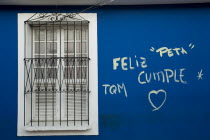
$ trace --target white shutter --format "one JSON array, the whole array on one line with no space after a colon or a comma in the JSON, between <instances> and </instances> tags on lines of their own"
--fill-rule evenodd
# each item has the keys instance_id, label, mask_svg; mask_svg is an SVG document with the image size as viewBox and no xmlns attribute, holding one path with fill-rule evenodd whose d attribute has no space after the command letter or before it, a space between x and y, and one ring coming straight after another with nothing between
<instances>
[{"instance_id":1,"label":"white shutter","mask_svg":"<svg viewBox=\"0 0 210 140\"><path fill-rule=\"evenodd\" d=\"M35 84L39 85L40 89L39 93L37 87L35 91L33 110L33 121L50 122L57 120L57 114L56 109L58 102L57 104L57 99L56 92L53 93L53 91L52 87L53 85L56 91L57 87L57 85L52 83L52 82L56 82L57 76L58 75L57 70L58 66L57 65L58 61L54 64L52 64L52 60L48 59L53 57L57 57L58 51L58 45L57 28L54 28L54 33L52 27L47 27L47 30L45 25L43 25L39 31L40 28L36 27L34 27L33 43L34 49L33 54L35 58L43 58L39 64L36 60L35 63L35 67L34 71L35 79ZM47 64L45 64L45 60L47 57ZM47 91L45 91L45 86L47 86ZM54 39L53 36L53 32L54 34ZM48 85L44 85L44 83L46 84ZM48 83L45 82L48 81Z\"/></svg>"},{"instance_id":2,"label":"white shutter","mask_svg":"<svg viewBox=\"0 0 210 140\"><path fill-rule=\"evenodd\" d=\"M64 120L80 121L83 120L83 121L88 120L88 103L87 82L87 61L82 60L84 61L81 64L81 59L76 59L75 57L75 64L72 60L72 63L70 63L75 65L73 65L69 65L67 70L68 70L69 77L68 75L69 82L70 80L69 87L71 92L65 93L65 105L64 112L65 112L64 116ZM67 31L65 28L64 33L64 44L66 48L67 46L67 41L68 43L68 49L69 47L68 53L65 49L64 53L64 56L73 57L71 56L80 57L87 57L87 40L88 36L87 31L87 27L83 27L82 34L82 46L81 45L81 27L76 25L75 30L71 27L68 30L68 42L67 39ZM82 68L82 78L81 75L81 66ZM66 73L68 72L65 72L65 79L67 75ZM74 91L75 88L75 93ZM82 93L81 91L82 88Z\"/></svg>"},{"instance_id":3,"label":"white shutter","mask_svg":"<svg viewBox=\"0 0 210 140\"><path fill-rule=\"evenodd\" d=\"M87 115L87 93L85 92L84 91L81 95L81 91L77 90L75 93L73 92L68 93L68 101L67 98L67 94L66 92L65 101L65 118L63 119L67 119L67 111L68 113L68 120L73 120L75 119L77 121L85 120L89 119L87 117L88 113Z\"/></svg>"},{"instance_id":4,"label":"white shutter","mask_svg":"<svg viewBox=\"0 0 210 140\"><path fill-rule=\"evenodd\" d=\"M79 57L87 57L88 50L87 49L88 42L87 40L88 36L87 27L85 26L81 33L80 26L76 26L75 33L73 27L69 26L68 33L68 41L67 38L67 29L61 30L61 34L58 31L59 27L54 27L54 40L53 37L53 33L52 28L45 29L45 25L39 33L39 28L34 28L34 47L34 57L39 58L44 58L39 65L34 65L36 66L34 70L36 76L35 79L37 80L36 84L40 84L40 80L42 84L40 87L41 92L37 92L35 93L33 109L33 121L47 122L62 121L87 121L88 119L88 94L87 90L88 84L87 78L88 64L88 59L83 60ZM58 92L59 85L54 85L56 92L53 93L51 83L47 83L47 91L45 91L44 82L46 85L46 81L52 82L53 80L48 80L54 78L55 82L59 82L57 80L58 77L53 77L53 70L54 68L57 76L61 73L63 86L62 87L62 93ZM55 57L59 56L60 52L64 58L62 61L62 67L60 73L56 73L61 69L58 60L56 65L50 66L48 63L46 68L45 64L45 60L47 58ZM67 66L66 60L67 56L72 58ZM67 93L66 89L66 85L68 85L70 90ZM61 38L56 36L62 34ZM47 62L51 63L51 60L47 60ZM62 98L60 103L60 93ZM61 44L61 53L60 51L60 42ZM74 59L76 59L76 63L74 63ZM81 41L81 34L82 36L82 44ZM38 39L40 34L40 40ZM68 46L68 52L66 51ZM42 72L38 72L39 69ZM75 79L75 85L73 84ZM80 92L82 88L82 93ZM77 59L73 57L79 58ZM52 40L54 43L53 45Z\"/></svg>"},{"instance_id":5,"label":"white shutter","mask_svg":"<svg viewBox=\"0 0 210 140\"><path fill-rule=\"evenodd\" d=\"M45 89L43 85L40 90L42 91L40 92L36 92L35 95L35 116L34 121L38 121L38 115L39 117L39 121L43 121L52 122L53 118L56 120L57 119L56 116L56 107L57 103L56 100L57 96L56 98L56 93L53 93L52 91L52 87L51 89L49 85L47 89L48 91L45 92L44 89ZM53 115L54 112L54 116ZM54 108L54 111L53 110Z\"/></svg>"}]
</instances>

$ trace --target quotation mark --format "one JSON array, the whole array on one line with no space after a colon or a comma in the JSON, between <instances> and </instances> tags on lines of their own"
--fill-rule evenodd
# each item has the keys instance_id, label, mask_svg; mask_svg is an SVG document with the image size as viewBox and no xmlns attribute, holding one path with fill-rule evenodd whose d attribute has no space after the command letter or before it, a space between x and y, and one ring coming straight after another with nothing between
<instances>
[{"instance_id":1,"label":"quotation mark","mask_svg":"<svg viewBox=\"0 0 210 140\"><path fill-rule=\"evenodd\" d=\"M151 47L150 51L154 52L155 51L154 47Z\"/></svg>"},{"instance_id":2,"label":"quotation mark","mask_svg":"<svg viewBox=\"0 0 210 140\"><path fill-rule=\"evenodd\" d=\"M188 45L190 46L189 47L192 49L196 46L192 44L192 43Z\"/></svg>"}]
</instances>

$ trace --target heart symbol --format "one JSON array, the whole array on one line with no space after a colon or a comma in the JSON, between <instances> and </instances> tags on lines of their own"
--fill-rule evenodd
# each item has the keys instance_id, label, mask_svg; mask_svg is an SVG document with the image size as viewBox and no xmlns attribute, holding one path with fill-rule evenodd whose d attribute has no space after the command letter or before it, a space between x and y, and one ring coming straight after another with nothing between
<instances>
[{"instance_id":1,"label":"heart symbol","mask_svg":"<svg viewBox=\"0 0 210 140\"><path fill-rule=\"evenodd\" d=\"M161 89L157 91L155 90L150 91L148 95L148 98L151 105L154 109L152 110L154 111L158 110L162 107L166 100L166 95L167 97L166 93L167 92ZM156 95L161 92L164 93L165 97L161 105L158 107L155 106L150 97L151 97L151 94L156 94Z\"/></svg>"}]
</instances>

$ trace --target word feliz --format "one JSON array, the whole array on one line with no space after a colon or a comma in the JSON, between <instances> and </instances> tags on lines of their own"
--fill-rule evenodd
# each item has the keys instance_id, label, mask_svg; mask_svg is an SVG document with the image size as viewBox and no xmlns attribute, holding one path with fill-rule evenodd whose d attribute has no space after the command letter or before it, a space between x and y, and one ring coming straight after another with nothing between
<instances>
[{"instance_id":1,"label":"word feliz","mask_svg":"<svg viewBox=\"0 0 210 140\"><path fill-rule=\"evenodd\" d=\"M114 58L113 61L113 70L117 70L119 67L120 64L120 68L123 70L134 70L134 69L139 67L144 68L148 67L147 66L146 62L146 58L142 57L137 57L136 55L133 57L124 57L120 58L122 57Z\"/></svg>"},{"instance_id":2,"label":"word feliz","mask_svg":"<svg viewBox=\"0 0 210 140\"><path fill-rule=\"evenodd\" d=\"M182 79L184 78L183 72L187 69L183 68L181 69L176 70L166 69L162 70L164 71L154 72L149 72L141 71L138 76L138 81L140 84L144 84L149 83L152 81L156 81L164 83L166 82L169 83L172 81L179 83L186 84L188 83Z\"/></svg>"}]
</instances>

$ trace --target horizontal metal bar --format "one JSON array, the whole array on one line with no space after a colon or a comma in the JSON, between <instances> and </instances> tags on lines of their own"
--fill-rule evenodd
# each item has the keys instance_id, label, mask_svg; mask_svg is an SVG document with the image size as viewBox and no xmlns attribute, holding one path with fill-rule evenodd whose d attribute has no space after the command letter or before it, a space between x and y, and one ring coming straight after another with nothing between
<instances>
[{"instance_id":1,"label":"horizontal metal bar","mask_svg":"<svg viewBox=\"0 0 210 140\"><path fill-rule=\"evenodd\" d=\"M26 60L44 60L57 59L86 59L90 60L90 58L86 57L52 57L48 58L24 58L24 62Z\"/></svg>"}]
</instances>

